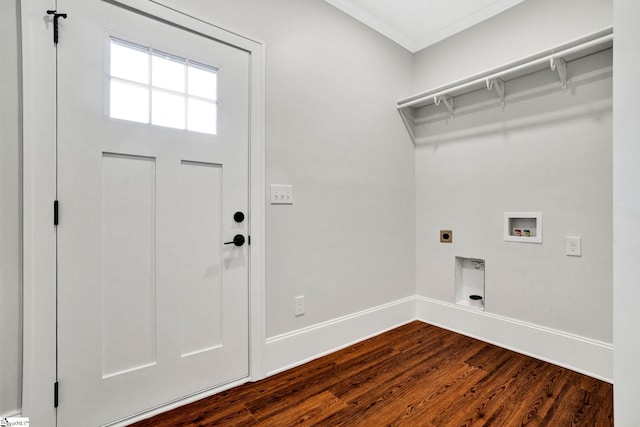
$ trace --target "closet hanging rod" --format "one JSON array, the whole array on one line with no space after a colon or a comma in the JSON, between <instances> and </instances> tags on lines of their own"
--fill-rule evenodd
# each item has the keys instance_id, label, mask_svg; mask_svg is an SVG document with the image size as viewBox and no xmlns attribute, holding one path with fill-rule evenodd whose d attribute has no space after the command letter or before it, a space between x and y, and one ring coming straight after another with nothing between
<instances>
[{"instance_id":1,"label":"closet hanging rod","mask_svg":"<svg viewBox=\"0 0 640 427\"><path fill-rule=\"evenodd\" d=\"M498 71L493 71L485 72L483 76L467 82L456 85L446 85L428 92L425 92L416 98L412 97L404 101L399 102L397 108L400 110L407 108L413 107L419 104L429 105L435 102L434 100L446 95L476 86L477 88L486 87L488 81L496 79L528 69L532 69L545 63L546 62L550 68L554 67L557 60L567 56L609 43L613 41L613 35L612 33L569 48L540 57L510 68ZM464 79L459 80L464 82Z\"/></svg>"}]
</instances>

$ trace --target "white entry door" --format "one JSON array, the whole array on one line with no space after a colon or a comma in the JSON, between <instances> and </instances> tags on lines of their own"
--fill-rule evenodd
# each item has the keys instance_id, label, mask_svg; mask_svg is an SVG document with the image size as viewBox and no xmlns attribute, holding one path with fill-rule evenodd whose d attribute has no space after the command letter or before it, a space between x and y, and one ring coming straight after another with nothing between
<instances>
[{"instance_id":1,"label":"white entry door","mask_svg":"<svg viewBox=\"0 0 640 427\"><path fill-rule=\"evenodd\" d=\"M248 240L248 211L249 53L169 23L104 0L58 0L58 11L67 13L67 19L59 18L58 69L58 179L59 223L57 227L58 263L58 359L59 403L57 414L59 427L108 425L162 405L248 376Z\"/></svg>"}]
</instances>

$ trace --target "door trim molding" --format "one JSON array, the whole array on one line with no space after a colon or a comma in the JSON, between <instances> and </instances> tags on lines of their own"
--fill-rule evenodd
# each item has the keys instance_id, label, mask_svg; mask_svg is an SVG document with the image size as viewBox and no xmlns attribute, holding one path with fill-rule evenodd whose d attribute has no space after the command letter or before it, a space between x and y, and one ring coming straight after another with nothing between
<instances>
[{"instance_id":1,"label":"door trim molding","mask_svg":"<svg viewBox=\"0 0 640 427\"><path fill-rule=\"evenodd\" d=\"M56 413L53 404L53 385L56 379L56 236L53 224L53 202L56 198L56 77L55 73L56 53L51 36L51 24L45 10L55 9L55 0L35 0L30 2L22 2L21 21L22 26L23 132L23 216L24 286L23 307L23 378L22 413L35 425L55 425ZM249 380L263 379L263 358L265 338L264 301L265 266L265 136L265 43L226 29L149 0L93 0L105 1L184 27L208 37L246 51L250 54L249 181L249 231L251 236L249 278ZM60 218L64 222L64 211Z\"/></svg>"}]
</instances>

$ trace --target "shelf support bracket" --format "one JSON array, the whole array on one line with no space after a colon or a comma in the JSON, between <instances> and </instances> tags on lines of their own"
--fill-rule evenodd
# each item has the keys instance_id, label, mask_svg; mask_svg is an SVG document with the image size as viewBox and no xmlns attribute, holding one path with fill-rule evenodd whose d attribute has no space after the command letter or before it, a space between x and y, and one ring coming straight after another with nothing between
<instances>
[{"instance_id":1,"label":"shelf support bracket","mask_svg":"<svg viewBox=\"0 0 640 427\"><path fill-rule=\"evenodd\" d=\"M557 71L561 82L563 91L567 89L567 68L566 61L562 58L555 58L553 56L550 60L551 69Z\"/></svg>"},{"instance_id":2,"label":"shelf support bracket","mask_svg":"<svg viewBox=\"0 0 640 427\"><path fill-rule=\"evenodd\" d=\"M495 89L496 93L500 99L502 107L506 106L505 105L505 83L503 79L498 78L486 79L487 90Z\"/></svg>"},{"instance_id":3,"label":"shelf support bracket","mask_svg":"<svg viewBox=\"0 0 640 427\"><path fill-rule=\"evenodd\" d=\"M434 101L435 105L439 106L441 102L444 102L444 104L451 116L452 119L454 115L454 102L453 98L449 95L443 95L441 96L434 96Z\"/></svg>"}]
</instances>

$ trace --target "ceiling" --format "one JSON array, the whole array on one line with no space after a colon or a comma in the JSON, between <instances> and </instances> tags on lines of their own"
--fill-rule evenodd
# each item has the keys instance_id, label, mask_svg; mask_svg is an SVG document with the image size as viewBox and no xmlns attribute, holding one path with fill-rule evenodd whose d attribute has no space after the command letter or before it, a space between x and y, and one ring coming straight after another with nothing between
<instances>
[{"instance_id":1,"label":"ceiling","mask_svg":"<svg viewBox=\"0 0 640 427\"><path fill-rule=\"evenodd\" d=\"M389 38L410 51L415 52L496 15L520 3L525 0L325 0L329 3Z\"/></svg>"}]
</instances>

